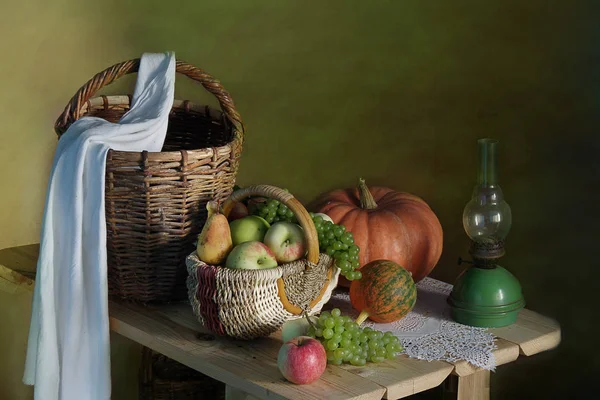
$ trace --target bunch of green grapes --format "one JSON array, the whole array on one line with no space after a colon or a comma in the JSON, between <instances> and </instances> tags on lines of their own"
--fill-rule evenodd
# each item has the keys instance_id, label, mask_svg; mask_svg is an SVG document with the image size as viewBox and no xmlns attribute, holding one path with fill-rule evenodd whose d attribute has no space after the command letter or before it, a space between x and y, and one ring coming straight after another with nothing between
<instances>
[{"instance_id":1,"label":"bunch of green grapes","mask_svg":"<svg viewBox=\"0 0 600 400\"><path fill-rule=\"evenodd\" d=\"M293 212L284 204L274 199L270 199L260 204L259 204L253 212L254 215L257 215L263 218L270 224L281 221L285 221L294 223L298 223L296 219Z\"/></svg>"},{"instance_id":2,"label":"bunch of green grapes","mask_svg":"<svg viewBox=\"0 0 600 400\"><path fill-rule=\"evenodd\" d=\"M361 328L347 316L342 316L339 308L334 308L331 312L323 311L314 325L309 328L308 335L319 340L326 349L328 361L336 365L347 363L357 366L365 365L367 361L377 363L389 359L394 359L403 349L399 339L390 332L383 332L375 330L369 327Z\"/></svg>"},{"instance_id":3,"label":"bunch of green grapes","mask_svg":"<svg viewBox=\"0 0 600 400\"><path fill-rule=\"evenodd\" d=\"M345 226L326 221L321 217L311 212L310 214L317 232L320 252L326 253L334 258L336 266L341 269L341 274L351 281L362 279L362 274L358 269L360 268L359 259L359 247L354 244L354 238L352 232L347 232ZM270 199L258 205L253 211L253 214L262 217L270 224L281 221L285 221L294 223L298 223L294 214L286 205L275 199Z\"/></svg>"},{"instance_id":4,"label":"bunch of green grapes","mask_svg":"<svg viewBox=\"0 0 600 400\"><path fill-rule=\"evenodd\" d=\"M359 247L354 244L354 238L352 233L346 230L345 226L340 224L334 224L330 221L326 221L320 216L310 213L317 231L320 250L335 258L336 265L340 268L341 274L351 281L362 279L362 274L358 269L360 268L359 259Z\"/></svg>"}]
</instances>

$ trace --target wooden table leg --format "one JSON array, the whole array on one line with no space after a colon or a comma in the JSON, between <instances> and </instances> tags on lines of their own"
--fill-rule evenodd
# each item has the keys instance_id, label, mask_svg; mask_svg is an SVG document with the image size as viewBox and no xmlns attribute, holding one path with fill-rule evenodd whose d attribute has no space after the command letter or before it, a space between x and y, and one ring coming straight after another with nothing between
<instances>
[{"instance_id":1,"label":"wooden table leg","mask_svg":"<svg viewBox=\"0 0 600 400\"><path fill-rule=\"evenodd\" d=\"M228 385L226 385L225 399L228 400L259 400L258 398L241 390Z\"/></svg>"},{"instance_id":2,"label":"wooden table leg","mask_svg":"<svg viewBox=\"0 0 600 400\"><path fill-rule=\"evenodd\" d=\"M460 377L455 375L450 375L443 384L443 396L444 400L490 400L490 371L486 370L481 370L469 375Z\"/></svg>"}]
</instances>

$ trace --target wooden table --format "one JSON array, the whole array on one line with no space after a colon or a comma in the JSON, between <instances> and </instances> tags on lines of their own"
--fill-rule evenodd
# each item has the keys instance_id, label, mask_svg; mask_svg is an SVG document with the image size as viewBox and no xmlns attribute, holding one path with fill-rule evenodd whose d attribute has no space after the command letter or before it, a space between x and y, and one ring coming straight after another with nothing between
<instances>
[{"instance_id":1,"label":"wooden table","mask_svg":"<svg viewBox=\"0 0 600 400\"><path fill-rule=\"evenodd\" d=\"M111 330L226 384L228 397L232 399L258 398L265 399L329 399L398 399L439 386L443 383L447 392L459 399L489 399L490 373L463 361L452 363L441 361L428 362L401 356L395 360L359 367L329 365L320 380L309 385L293 385L284 380L278 370L276 360L281 343L279 331L269 337L250 341L234 340L215 336L205 331L195 318L188 304L177 304L145 307L133 304L111 301L109 305ZM519 315L517 322L511 326L489 330L498 337L497 348L494 352L497 365L506 364L516 360L521 355L530 356L559 346L561 335L558 322L524 308ZM0 290L12 292L33 290L39 245L29 245L0 250Z\"/></svg>"}]
</instances>

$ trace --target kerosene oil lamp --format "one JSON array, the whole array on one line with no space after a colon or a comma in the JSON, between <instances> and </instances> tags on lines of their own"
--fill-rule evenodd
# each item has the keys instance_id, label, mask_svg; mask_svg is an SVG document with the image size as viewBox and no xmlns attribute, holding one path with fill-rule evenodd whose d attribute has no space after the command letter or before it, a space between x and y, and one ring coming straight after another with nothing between
<instances>
[{"instance_id":1,"label":"kerosene oil lamp","mask_svg":"<svg viewBox=\"0 0 600 400\"><path fill-rule=\"evenodd\" d=\"M472 264L458 276L448 300L452 310L452 317L456 322L477 327L500 327L514 323L520 310L524 307L525 302L519 282L512 273L498 264L498 260L505 254L504 243L512 222L511 210L497 181L497 139L478 139L479 155L479 167L476 184L473 190L471 199L463 210L463 226L472 243L469 252L473 261L464 261L459 258L459 263L465 262Z\"/></svg>"}]
</instances>

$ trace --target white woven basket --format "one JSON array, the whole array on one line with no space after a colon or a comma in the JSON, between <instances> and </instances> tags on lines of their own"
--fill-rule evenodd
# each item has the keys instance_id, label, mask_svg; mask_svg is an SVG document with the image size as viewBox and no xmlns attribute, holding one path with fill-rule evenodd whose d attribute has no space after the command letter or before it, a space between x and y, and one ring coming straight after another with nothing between
<instances>
[{"instance_id":1,"label":"white woven basket","mask_svg":"<svg viewBox=\"0 0 600 400\"><path fill-rule=\"evenodd\" d=\"M305 313L312 315L318 313L330 297L337 284L340 270L333 264L333 258L319 252L317 232L310 216L300 202L287 192L277 187L265 185L258 185L235 191L223 205L223 214L228 215L234 203L250 196L262 196L279 200L291 209L304 231L308 246L308 252L306 258L270 269L260 270L240 270L208 265L200 260L195 251L186 258L188 273L187 283L189 300L198 319L202 324L214 333L242 339L249 339L269 335L281 327L285 321L296 318Z\"/></svg>"}]
</instances>

